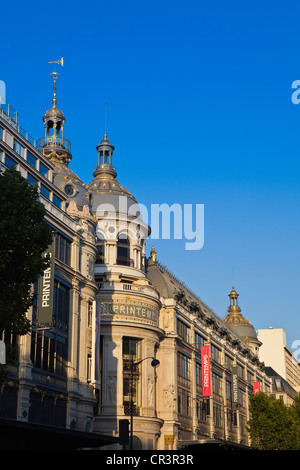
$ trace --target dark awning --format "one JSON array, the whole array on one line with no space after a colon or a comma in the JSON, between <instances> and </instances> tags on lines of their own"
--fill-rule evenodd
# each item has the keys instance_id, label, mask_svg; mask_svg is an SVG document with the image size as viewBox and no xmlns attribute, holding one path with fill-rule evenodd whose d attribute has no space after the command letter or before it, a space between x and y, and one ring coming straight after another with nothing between
<instances>
[{"instance_id":1,"label":"dark awning","mask_svg":"<svg viewBox=\"0 0 300 470\"><path fill-rule=\"evenodd\" d=\"M83 432L61 428L11 420L0 418L0 450L74 450L86 448L95 448L117 443L119 438L116 438L95 433Z\"/></svg>"}]
</instances>

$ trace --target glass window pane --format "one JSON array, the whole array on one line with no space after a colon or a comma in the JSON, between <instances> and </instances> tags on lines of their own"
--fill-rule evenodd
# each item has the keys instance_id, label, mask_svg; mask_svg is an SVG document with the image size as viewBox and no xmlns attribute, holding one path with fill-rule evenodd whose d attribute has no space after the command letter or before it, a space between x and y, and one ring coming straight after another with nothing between
<instances>
[{"instance_id":1,"label":"glass window pane","mask_svg":"<svg viewBox=\"0 0 300 470\"><path fill-rule=\"evenodd\" d=\"M29 184L36 184L38 183L36 179L32 176L29 174L27 176L27 180Z\"/></svg>"},{"instance_id":2,"label":"glass window pane","mask_svg":"<svg viewBox=\"0 0 300 470\"><path fill-rule=\"evenodd\" d=\"M40 172L43 176L48 177L48 171L49 171L47 167L45 166L40 162L39 169Z\"/></svg>"},{"instance_id":3,"label":"glass window pane","mask_svg":"<svg viewBox=\"0 0 300 470\"><path fill-rule=\"evenodd\" d=\"M49 199L50 199L50 192L45 186L41 185L40 191L43 196Z\"/></svg>"},{"instance_id":4,"label":"glass window pane","mask_svg":"<svg viewBox=\"0 0 300 470\"><path fill-rule=\"evenodd\" d=\"M7 167L12 167L10 166L16 167L16 162L14 162L11 158L6 155L5 156L5 160L4 162Z\"/></svg>"},{"instance_id":5,"label":"glass window pane","mask_svg":"<svg viewBox=\"0 0 300 470\"><path fill-rule=\"evenodd\" d=\"M30 152L27 151L27 162L35 168L36 168L37 160L37 158L33 156Z\"/></svg>"},{"instance_id":6,"label":"glass window pane","mask_svg":"<svg viewBox=\"0 0 300 470\"><path fill-rule=\"evenodd\" d=\"M53 195L53 202L57 207L61 208L61 203L62 201L55 195Z\"/></svg>"},{"instance_id":7,"label":"glass window pane","mask_svg":"<svg viewBox=\"0 0 300 470\"><path fill-rule=\"evenodd\" d=\"M24 157L24 150L25 150L24 148L18 141L14 140L14 144L13 147L14 151L20 155L22 157Z\"/></svg>"}]
</instances>

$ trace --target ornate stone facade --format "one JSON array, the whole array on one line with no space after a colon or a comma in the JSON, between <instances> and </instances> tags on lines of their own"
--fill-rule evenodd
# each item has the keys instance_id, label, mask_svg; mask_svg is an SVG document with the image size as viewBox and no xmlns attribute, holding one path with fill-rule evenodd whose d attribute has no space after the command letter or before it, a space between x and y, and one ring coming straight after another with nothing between
<instances>
[{"instance_id":1,"label":"ornate stone facade","mask_svg":"<svg viewBox=\"0 0 300 470\"><path fill-rule=\"evenodd\" d=\"M153 247L148 260L144 246L151 229L143 221L137 201L131 193L117 181L113 159L114 148L105 135L97 147L98 161L91 183L85 185L69 166L72 157L70 142L63 136L65 117L57 107L56 89L52 105L44 115L45 135L37 145L31 143L18 132L18 127L4 112L0 118L1 133L0 148L3 169L8 166L7 155L30 183L36 181L40 190L40 197L47 209L47 219L56 234L55 280L53 324L39 325L39 313L36 305L27 313L33 324L32 333L18 340L19 351L17 373L14 365L9 365L11 375L4 388L7 397L15 406L15 418L22 421L39 422L38 410L52 410L45 423L117 437L119 420L126 418L133 423L133 447L147 449L178 449L187 444L219 439L249 445L246 429L249 396L254 381L260 381L261 389L268 392L270 384L258 356L259 343L252 326L240 313L235 292L230 293L231 304L228 318L222 320L178 279L159 263ZM203 344L210 344L212 395L208 398L202 397L201 348ZM236 410L232 404L231 381L232 365L237 366L239 373L239 402ZM21 146L22 152L14 151L15 140ZM153 359L159 360L159 365L153 365Z\"/></svg>"}]
</instances>

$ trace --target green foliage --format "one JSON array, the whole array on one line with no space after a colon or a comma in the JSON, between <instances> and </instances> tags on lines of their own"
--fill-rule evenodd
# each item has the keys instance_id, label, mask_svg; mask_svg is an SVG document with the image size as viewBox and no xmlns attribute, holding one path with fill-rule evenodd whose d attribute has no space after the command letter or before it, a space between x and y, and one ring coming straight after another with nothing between
<instances>
[{"instance_id":1,"label":"green foliage","mask_svg":"<svg viewBox=\"0 0 300 470\"><path fill-rule=\"evenodd\" d=\"M268 396L263 393L250 396L250 408L251 418L248 424L248 430L250 434L253 447L262 450L300 450L300 398L295 406L287 407L281 399L277 399L273 396Z\"/></svg>"},{"instance_id":2,"label":"green foliage","mask_svg":"<svg viewBox=\"0 0 300 470\"><path fill-rule=\"evenodd\" d=\"M11 168L0 175L0 286L0 334L3 330L20 335L24 335L29 331L30 323L25 314L33 301L32 285L47 266L49 262L43 255L50 244L52 239L52 233L51 229L45 220L46 211L44 205L38 201L38 191L36 187L29 184L15 168Z\"/></svg>"}]
</instances>

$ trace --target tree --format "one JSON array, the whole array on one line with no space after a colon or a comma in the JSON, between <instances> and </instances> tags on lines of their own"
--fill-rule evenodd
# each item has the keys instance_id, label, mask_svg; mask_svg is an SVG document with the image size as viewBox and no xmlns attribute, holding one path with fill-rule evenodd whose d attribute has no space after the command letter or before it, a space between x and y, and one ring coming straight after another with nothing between
<instances>
[{"instance_id":1,"label":"tree","mask_svg":"<svg viewBox=\"0 0 300 470\"><path fill-rule=\"evenodd\" d=\"M20 335L26 334L30 328L30 323L26 315L28 308L32 305L34 297L32 287L38 276L45 270L49 263L49 259L43 255L52 242L52 230L45 220L46 210L44 206L38 199L39 195L36 186L30 185L17 170L11 168L0 174L0 302L0 338L3 331Z\"/></svg>"},{"instance_id":2,"label":"tree","mask_svg":"<svg viewBox=\"0 0 300 470\"><path fill-rule=\"evenodd\" d=\"M299 417L297 417L293 407L289 408L285 406L282 399L277 399L273 396L268 396L263 393L250 396L250 408L251 418L248 423L248 427L253 447L262 450L300 450L299 431Z\"/></svg>"}]
</instances>

